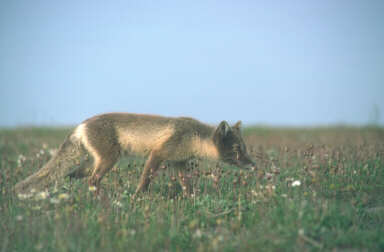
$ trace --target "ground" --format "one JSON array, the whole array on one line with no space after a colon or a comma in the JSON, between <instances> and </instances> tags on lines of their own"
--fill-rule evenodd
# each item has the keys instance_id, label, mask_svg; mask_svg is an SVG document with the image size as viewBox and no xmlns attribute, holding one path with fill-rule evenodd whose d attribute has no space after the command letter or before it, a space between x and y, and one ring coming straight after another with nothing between
<instances>
[{"instance_id":1,"label":"ground","mask_svg":"<svg viewBox=\"0 0 384 252\"><path fill-rule=\"evenodd\" d=\"M142 158L123 157L103 181L103 196L97 196L84 180L67 180L63 187L52 187L48 191L17 195L11 191L14 184L40 168L51 156L71 129L35 128L1 129L0 137L0 251L216 251L315 251L320 250L343 251L384 251L384 130L376 127L359 128L343 127L303 129L253 127L244 129L244 135L250 154L257 164L257 170L242 170L228 165L200 160L190 164L194 190L194 196L184 198L176 178L177 174L173 170L162 169L148 191L135 200L130 199L136 188L144 162Z\"/></svg>"}]
</instances>

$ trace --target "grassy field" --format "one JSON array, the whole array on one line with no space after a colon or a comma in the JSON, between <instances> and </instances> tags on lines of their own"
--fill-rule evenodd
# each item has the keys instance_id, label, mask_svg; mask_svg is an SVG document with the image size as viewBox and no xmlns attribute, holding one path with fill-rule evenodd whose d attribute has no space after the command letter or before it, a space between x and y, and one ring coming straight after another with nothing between
<instances>
[{"instance_id":1,"label":"grassy field","mask_svg":"<svg viewBox=\"0 0 384 252\"><path fill-rule=\"evenodd\" d=\"M190 165L194 179L194 197L184 198L172 170L163 170L151 185L150 191L134 201L130 199L136 187L144 162L141 158L123 157L103 181L104 196L99 198L90 191L85 180L68 180L63 188L53 188L48 192L37 192L20 198L11 192L13 185L41 167L48 160L70 129L33 128L0 130L0 252L9 251L384 251L384 129L373 128L275 129L257 127L244 129L244 135L251 155L258 164L257 171L243 171L227 165L198 160Z\"/></svg>"}]
</instances>

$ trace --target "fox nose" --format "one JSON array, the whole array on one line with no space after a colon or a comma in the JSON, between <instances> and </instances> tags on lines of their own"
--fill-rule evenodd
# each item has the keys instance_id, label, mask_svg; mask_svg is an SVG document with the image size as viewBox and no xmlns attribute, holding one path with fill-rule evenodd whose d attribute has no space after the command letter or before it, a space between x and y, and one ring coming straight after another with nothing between
<instances>
[{"instance_id":1,"label":"fox nose","mask_svg":"<svg viewBox=\"0 0 384 252\"><path fill-rule=\"evenodd\" d=\"M250 159L249 169L252 171L254 171L258 168L257 167L256 163L252 160Z\"/></svg>"},{"instance_id":2,"label":"fox nose","mask_svg":"<svg viewBox=\"0 0 384 252\"><path fill-rule=\"evenodd\" d=\"M243 165L243 167L244 169L253 171L257 169L256 165L252 160L250 163Z\"/></svg>"}]
</instances>

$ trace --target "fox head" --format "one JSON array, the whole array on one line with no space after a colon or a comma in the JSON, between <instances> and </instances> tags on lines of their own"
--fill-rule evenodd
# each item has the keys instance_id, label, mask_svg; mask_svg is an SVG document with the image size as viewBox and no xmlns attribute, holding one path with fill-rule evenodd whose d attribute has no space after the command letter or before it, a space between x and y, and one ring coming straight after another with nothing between
<instances>
[{"instance_id":1,"label":"fox head","mask_svg":"<svg viewBox=\"0 0 384 252\"><path fill-rule=\"evenodd\" d=\"M250 168L255 166L255 163L251 159L247 151L246 146L242 137L241 132L241 121L237 122L232 128L226 121L222 121L216 129L213 136L213 140L218 150L219 154L221 160L227 163L237 166L241 168Z\"/></svg>"}]
</instances>

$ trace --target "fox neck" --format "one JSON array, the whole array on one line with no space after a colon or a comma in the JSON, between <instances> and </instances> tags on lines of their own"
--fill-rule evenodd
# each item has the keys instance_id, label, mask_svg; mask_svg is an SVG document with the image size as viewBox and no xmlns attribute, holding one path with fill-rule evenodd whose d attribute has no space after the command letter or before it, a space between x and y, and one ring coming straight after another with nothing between
<instances>
[{"instance_id":1,"label":"fox neck","mask_svg":"<svg viewBox=\"0 0 384 252\"><path fill-rule=\"evenodd\" d=\"M203 138L197 137L195 137L193 141L195 149L194 151L197 155L198 156L203 157L214 160L218 160L219 158L219 153L218 149L215 144L212 137Z\"/></svg>"}]
</instances>

